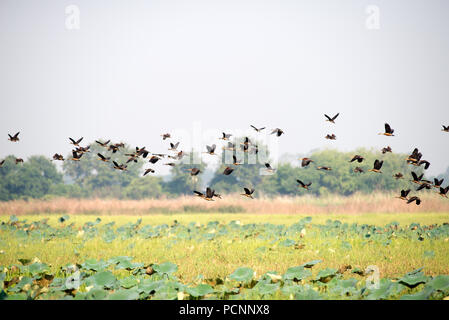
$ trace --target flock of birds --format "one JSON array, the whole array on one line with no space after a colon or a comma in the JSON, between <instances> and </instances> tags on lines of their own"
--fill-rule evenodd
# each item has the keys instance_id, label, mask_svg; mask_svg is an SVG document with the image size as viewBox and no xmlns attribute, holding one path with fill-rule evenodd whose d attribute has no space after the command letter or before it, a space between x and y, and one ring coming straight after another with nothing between
<instances>
[{"instance_id":1,"label":"flock of birds","mask_svg":"<svg viewBox=\"0 0 449 320\"><path fill-rule=\"evenodd\" d=\"M234 142L229 141L232 135L224 132L219 139L228 142L222 149L225 150L234 151L232 167L228 166L223 170L223 175L229 176L234 172L236 167L242 164L237 159L235 152L239 147L242 152L257 154L259 150L257 145L252 143L248 137L245 137L243 141L239 146ZM97 153L98 159L104 162L112 162L114 170L126 171L128 162L137 162L140 157L146 159L150 152L144 148L136 147L134 153L124 153L128 158L125 164L120 164L113 160L111 160L111 156L106 156L101 153ZM439 189L438 194L446 198L449 191L449 185L444 188L442 185L444 179L439 180L435 178L433 182L423 179L424 174L418 175L412 171L411 173L413 180L409 180L418 185L417 191L425 189L429 190L435 188ZM180 160L187 154L182 151L178 151L180 142L174 143L170 142L170 147L168 150L174 152L174 155L158 153L151 153L151 157L149 157L149 163L155 164L160 160L165 157L176 160ZM80 144L84 138L82 137L77 140L69 138L71 144L75 147L72 151L72 156L69 160L76 161L80 161L84 153L90 152L90 146L82 147ZM430 162L422 159L422 154L416 147L411 154L405 159L408 164L418 167L423 165L425 170L429 168ZM95 142L102 147L113 154L125 147L124 143L118 143L112 144L110 140L103 142L96 140ZM223 198L208 186L205 192L193 191L196 196L208 201L212 201L216 198ZM413 202L420 206L421 200L418 196L407 197L412 189L402 190L398 198L405 201L409 204ZM368 171L380 174L384 161L377 159L373 163L373 168ZM394 136L394 131L387 122L385 125L385 131L378 134L390 137ZM244 192L240 195L253 199L254 188L243 187ZM216 144L206 145L206 153L210 155L216 155ZM194 167L185 170L189 171L194 180L201 171L199 168ZM313 182L305 183L297 178L298 188L309 189ZM307 158L301 158L301 167L308 167L314 160ZM366 159L360 155L354 155L349 162L354 162L361 163ZM20 131L13 135L8 134L10 142L18 142ZM285 133L281 128L275 128L270 132L278 137ZM325 114L326 120L334 125L339 113L331 117ZM54 161L65 161L63 155L56 153L52 156ZM266 171L271 173L276 171L269 163L265 163ZM332 168L325 166L316 166L316 170L330 171ZM252 125L250 126L258 133L262 132L267 127L262 127L258 128ZM153 168L146 168L143 175L156 172ZM401 179L405 177L402 173L397 173L392 176L396 179ZM171 137L170 133L165 133L161 135L163 140L170 139ZM391 147L387 146L381 150L383 154L392 151ZM327 134L325 138L331 140L336 140L335 134ZM363 169L359 167L355 167L353 172L360 173L364 173ZM14 163L19 164L25 161L21 158L16 158ZM449 126L443 126L442 131L449 133ZM163 165L176 166L176 162L168 162ZM3 165L5 160L0 161L0 169Z\"/></svg>"}]
</instances>

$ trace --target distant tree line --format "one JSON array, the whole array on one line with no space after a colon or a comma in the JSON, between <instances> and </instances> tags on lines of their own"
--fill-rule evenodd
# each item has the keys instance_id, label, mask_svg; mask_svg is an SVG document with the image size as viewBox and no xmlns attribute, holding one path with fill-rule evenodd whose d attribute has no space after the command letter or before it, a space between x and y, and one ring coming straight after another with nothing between
<instances>
[{"instance_id":1,"label":"distant tree line","mask_svg":"<svg viewBox=\"0 0 449 320\"><path fill-rule=\"evenodd\" d=\"M266 159L259 159L259 163L254 163L247 158L255 155L240 151L225 151L220 155L228 164L224 163L217 168L208 184L220 194L241 193L244 187L254 187L257 195L275 196L280 195L301 195L307 193L317 195L337 194L348 196L356 192L367 193L375 191L394 191L410 187L410 172L414 171L419 174L423 172L422 168L409 165L405 162L406 154L385 153L364 149L359 149L352 152L342 152L335 150L316 151L307 156L315 161L303 169L299 159L294 163L273 163L265 146L258 143L260 153ZM68 154L62 166L62 171L57 169L55 162L43 156L33 156L21 164L16 164L14 155L8 156L0 169L0 201L19 199L60 197L81 198L107 198L136 199L170 197L193 194L193 190L200 190L204 187L202 177L206 169L206 164L188 164L194 154L187 155L170 168L170 178L166 180L151 173L143 176L144 169L152 166L147 159L140 158L137 163L131 161L128 165L127 171L114 170L110 164L98 160L97 152L106 154L119 163L125 163L128 158L125 154L135 151L128 146L114 154L107 153L106 149L93 143L89 152L84 154L80 161L71 161ZM381 174L369 172L375 159L384 160ZM364 155L365 159L362 163L348 162L354 154ZM312 184L308 191L298 187L297 179ZM265 171L264 162L269 162L276 170L272 175ZM198 176L192 177L187 169L198 167L202 171ZM227 165L236 169L229 175L222 175ZM233 153L241 164L236 166L230 164ZM316 170L317 165L332 167L330 171ZM396 179L392 176L399 171L404 175L404 179ZM360 167L366 172L362 173L354 172L354 167ZM449 167L445 174L438 176L449 178ZM167 161L162 159L157 165Z\"/></svg>"}]
</instances>

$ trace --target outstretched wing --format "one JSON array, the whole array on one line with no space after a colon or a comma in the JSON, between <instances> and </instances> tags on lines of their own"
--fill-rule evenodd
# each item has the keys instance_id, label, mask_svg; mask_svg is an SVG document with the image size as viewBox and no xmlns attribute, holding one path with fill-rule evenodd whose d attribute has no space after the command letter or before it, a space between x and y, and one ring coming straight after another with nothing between
<instances>
[{"instance_id":1,"label":"outstretched wing","mask_svg":"<svg viewBox=\"0 0 449 320\"><path fill-rule=\"evenodd\" d=\"M339 116L339 113L338 113L331 119L334 120Z\"/></svg>"},{"instance_id":2,"label":"outstretched wing","mask_svg":"<svg viewBox=\"0 0 449 320\"><path fill-rule=\"evenodd\" d=\"M303 187L305 186L305 185L302 181L297 179L296 181Z\"/></svg>"},{"instance_id":3,"label":"outstretched wing","mask_svg":"<svg viewBox=\"0 0 449 320\"><path fill-rule=\"evenodd\" d=\"M390 125L387 123L385 123L385 132L388 133L392 133Z\"/></svg>"},{"instance_id":4,"label":"outstretched wing","mask_svg":"<svg viewBox=\"0 0 449 320\"><path fill-rule=\"evenodd\" d=\"M326 118L330 121L333 119L331 118L326 114L324 114Z\"/></svg>"}]
</instances>

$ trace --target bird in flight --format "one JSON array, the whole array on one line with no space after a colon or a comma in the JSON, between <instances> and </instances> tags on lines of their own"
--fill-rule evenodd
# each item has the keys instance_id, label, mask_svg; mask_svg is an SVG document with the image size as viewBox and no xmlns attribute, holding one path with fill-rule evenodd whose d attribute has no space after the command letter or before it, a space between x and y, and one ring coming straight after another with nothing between
<instances>
[{"instance_id":1,"label":"bird in flight","mask_svg":"<svg viewBox=\"0 0 449 320\"><path fill-rule=\"evenodd\" d=\"M447 194L449 191L449 185L445 188L441 187L439 188L439 192L438 194L443 197L448 198Z\"/></svg>"},{"instance_id":2,"label":"bird in flight","mask_svg":"<svg viewBox=\"0 0 449 320\"><path fill-rule=\"evenodd\" d=\"M364 170L362 168L358 167L357 166L354 170L355 173L364 173Z\"/></svg>"},{"instance_id":3,"label":"bird in flight","mask_svg":"<svg viewBox=\"0 0 449 320\"><path fill-rule=\"evenodd\" d=\"M414 179L410 181L417 184L421 184L421 181L424 175L425 174L422 174L418 177L416 173L412 171L411 174L413 178Z\"/></svg>"},{"instance_id":4,"label":"bird in flight","mask_svg":"<svg viewBox=\"0 0 449 320\"><path fill-rule=\"evenodd\" d=\"M177 144L170 143L170 148L167 150L177 151L177 147L179 146L180 142L175 143Z\"/></svg>"},{"instance_id":5,"label":"bird in flight","mask_svg":"<svg viewBox=\"0 0 449 320\"><path fill-rule=\"evenodd\" d=\"M440 180L439 180L436 178L434 178L434 187L436 188L440 188L443 182L444 182L444 178L443 178Z\"/></svg>"},{"instance_id":6,"label":"bird in flight","mask_svg":"<svg viewBox=\"0 0 449 320\"><path fill-rule=\"evenodd\" d=\"M369 171L379 173L383 173L380 170L383 164L383 161L378 161L380 160L376 159L373 166L373 169L367 170Z\"/></svg>"},{"instance_id":7,"label":"bird in flight","mask_svg":"<svg viewBox=\"0 0 449 320\"><path fill-rule=\"evenodd\" d=\"M144 176L148 174L149 173L153 173L156 171L151 168L147 168L149 169L146 169L143 175Z\"/></svg>"},{"instance_id":8,"label":"bird in flight","mask_svg":"<svg viewBox=\"0 0 449 320\"><path fill-rule=\"evenodd\" d=\"M21 158L16 158L15 161L16 165L20 163L23 163L25 161Z\"/></svg>"},{"instance_id":9,"label":"bird in flight","mask_svg":"<svg viewBox=\"0 0 449 320\"><path fill-rule=\"evenodd\" d=\"M237 161L237 159L236 155L233 155L233 165L238 166L236 165L241 165L241 163Z\"/></svg>"},{"instance_id":10,"label":"bird in flight","mask_svg":"<svg viewBox=\"0 0 449 320\"><path fill-rule=\"evenodd\" d=\"M159 158L161 157L159 157L155 155L153 155L149 160L150 163L154 164L161 159Z\"/></svg>"},{"instance_id":11,"label":"bird in flight","mask_svg":"<svg viewBox=\"0 0 449 320\"><path fill-rule=\"evenodd\" d=\"M222 149L224 150L235 151L236 145L234 143L230 142L229 141L226 147L225 145Z\"/></svg>"},{"instance_id":12,"label":"bird in flight","mask_svg":"<svg viewBox=\"0 0 449 320\"><path fill-rule=\"evenodd\" d=\"M234 170L234 169L230 167L226 167L223 172L224 175L230 175Z\"/></svg>"},{"instance_id":13,"label":"bird in flight","mask_svg":"<svg viewBox=\"0 0 449 320\"><path fill-rule=\"evenodd\" d=\"M215 190L213 190L209 187L206 188L206 192L204 195L203 193L198 191L194 191L195 194L200 197L208 201L214 201L213 198L215 195L216 197ZM222 198L220 197L222 196L218 195L216 196Z\"/></svg>"},{"instance_id":14,"label":"bird in flight","mask_svg":"<svg viewBox=\"0 0 449 320\"><path fill-rule=\"evenodd\" d=\"M276 134L279 138L283 133L284 135L284 131L283 130L279 128L276 128L272 130L271 134Z\"/></svg>"},{"instance_id":15,"label":"bird in flight","mask_svg":"<svg viewBox=\"0 0 449 320\"><path fill-rule=\"evenodd\" d=\"M265 163L266 170L269 172L273 172L277 169L273 169L269 163Z\"/></svg>"},{"instance_id":16,"label":"bird in flight","mask_svg":"<svg viewBox=\"0 0 449 320\"><path fill-rule=\"evenodd\" d=\"M312 162L313 162L315 161L309 158L302 158L300 159L301 161L301 167L306 167Z\"/></svg>"},{"instance_id":17,"label":"bird in flight","mask_svg":"<svg viewBox=\"0 0 449 320\"><path fill-rule=\"evenodd\" d=\"M170 133L166 133L161 135L164 141L165 140L168 138L172 138L171 137Z\"/></svg>"},{"instance_id":18,"label":"bird in flight","mask_svg":"<svg viewBox=\"0 0 449 320\"><path fill-rule=\"evenodd\" d=\"M388 123L385 123L385 132L381 133L379 133L379 135L392 136L394 136L394 129L392 129Z\"/></svg>"},{"instance_id":19,"label":"bird in flight","mask_svg":"<svg viewBox=\"0 0 449 320\"><path fill-rule=\"evenodd\" d=\"M384 147L381 151L383 155L384 154L388 152L392 153L392 150L390 146L386 146L388 147Z\"/></svg>"},{"instance_id":20,"label":"bird in flight","mask_svg":"<svg viewBox=\"0 0 449 320\"><path fill-rule=\"evenodd\" d=\"M327 134L325 137L326 139L331 140L336 140L336 135L334 134Z\"/></svg>"},{"instance_id":21,"label":"bird in flight","mask_svg":"<svg viewBox=\"0 0 449 320\"><path fill-rule=\"evenodd\" d=\"M229 138L233 135L231 134L227 134L224 132L222 132L222 137L218 138L225 141L229 140Z\"/></svg>"},{"instance_id":22,"label":"bird in flight","mask_svg":"<svg viewBox=\"0 0 449 320\"><path fill-rule=\"evenodd\" d=\"M297 179L296 181L298 182L298 187L301 187L307 190L309 190L310 185L311 187L312 182L310 182L307 184L303 183L301 180Z\"/></svg>"},{"instance_id":23,"label":"bird in flight","mask_svg":"<svg viewBox=\"0 0 449 320\"><path fill-rule=\"evenodd\" d=\"M187 169L185 170L190 171L190 175L193 176L194 176L198 175L201 171L200 169L196 168L190 168L192 169Z\"/></svg>"},{"instance_id":24,"label":"bird in flight","mask_svg":"<svg viewBox=\"0 0 449 320\"><path fill-rule=\"evenodd\" d=\"M329 171L333 170L329 167L325 166L319 166L318 165L317 170Z\"/></svg>"},{"instance_id":25,"label":"bird in flight","mask_svg":"<svg viewBox=\"0 0 449 320\"><path fill-rule=\"evenodd\" d=\"M361 163L365 158L359 155L354 155L352 159L348 162L351 162L358 161L356 162Z\"/></svg>"},{"instance_id":26,"label":"bird in flight","mask_svg":"<svg viewBox=\"0 0 449 320\"><path fill-rule=\"evenodd\" d=\"M415 201L416 203L416 205L420 205L421 201L421 199L419 197L415 196L414 196L410 198L409 199L407 202L407 204L409 204Z\"/></svg>"},{"instance_id":27,"label":"bird in flight","mask_svg":"<svg viewBox=\"0 0 449 320\"><path fill-rule=\"evenodd\" d=\"M393 176L395 179L399 179L403 178L403 174L399 172L399 173L394 174Z\"/></svg>"},{"instance_id":28,"label":"bird in flight","mask_svg":"<svg viewBox=\"0 0 449 320\"><path fill-rule=\"evenodd\" d=\"M449 132L449 125L447 126L442 125L443 127L442 131L445 132Z\"/></svg>"},{"instance_id":29,"label":"bird in flight","mask_svg":"<svg viewBox=\"0 0 449 320\"><path fill-rule=\"evenodd\" d=\"M77 150L72 150L72 156L71 160L76 161L80 161L80 160L84 153L79 153L79 154L75 151Z\"/></svg>"},{"instance_id":30,"label":"bird in flight","mask_svg":"<svg viewBox=\"0 0 449 320\"><path fill-rule=\"evenodd\" d=\"M400 196L399 197L395 197L402 200L407 200L407 197L411 190L409 189L407 190L401 190Z\"/></svg>"},{"instance_id":31,"label":"bird in flight","mask_svg":"<svg viewBox=\"0 0 449 320\"><path fill-rule=\"evenodd\" d=\"M250 189L249 189L245 187L243 188L245 192L244 194L240 194L242 195L252 199L254 199L253 196L252 196L255 190L254 188Z\"/></svg>"},{"instance_id":32,"label":"bird in flight","mask_svg":"<svg viewBox=\"0 0 449 320\"><path fill-rule=\"evenodd\" d=\"M107 147L108 143L109 145L110 140L107 141L103 143L101 141L95 140L95 142L99 144L99 145L103 147Z\"/></svg>"},{"instance_id":33,"label":"bird in flight","mask_svg":"<svg viewBox=\"0 0 449 320\"><path fill-rule=\"evenodd\" d=\"M332 118L330 117L326 114L324 114L327 119L326 121L330 122L335 124L335 122L334 122L339 115L339 113L338 113L333 117Z\"/></svg>"},{"instance_id":34,"label":"bird in flight","mask_svg":"<svg viewBox=\"0 0 449 320\"><path fill-rule=\"evenodd\" d=\"M61 155L57 153L56 152L53 156L52 162L54 160L64 161L64 157Z\"/></svg>"},{"instance_id":35,"label":"bird in flight","mask_svg":"<svg viewBox=\"0 0 449 320\"><path fill-rule=\"evenodd\" d=\"M9 136L8 140L10 140L12 142L18 142L20 140L18 136L19 136L20 132L18 132L13 136L12 137L9 133L8 136Z\"/></svg>"},{"instance_id":36,"label":"bird in flight","mask_svg":"<svg viewBox=\"0 0 449 320\"><path fill-rule=\"evenodd\" d=\"M98 159L104 162L110 162L108 161L112 158L110 157L106 157L101 154L102 153L97 153L98 157L99 157Z\"/></svg>"},{"instance_id":37,"label":"bird in flight","mask_svg":"<svg viewBox=\"0 0 449 320\"><path fill-rule=\"evenodd\" d=\"M211 146L206 145L207 152L203 152L206 153L207 153L211 155L217 155L214 152L216 148L216 145L214 144Z\"/></svg>"},{"instance_id":38,"label":"bird in flight","mask_svg":"<svg viewBox=\"0 0 449 320\"><path fill-rule=\"evenodd\" d=\"M250 125L256 132L260 132L266 128L267 127L264 127L258 128L252 125Z\"/></svg>"},{"instance_id":39,"label":"bird in flight","mask_svg":"<svg viewBox=\"0 0 449 320\"><path fill-rule=\"evenodd\" d=\"M72 142L69 142L75 146L79 146L79 144L83 139L83 137L82 137L76 141L73 139L69 137L69 140Z\"/></svg>"},{"instance_id":40,"label":"bird in flight","mask_svg":"<svg viewBox=\"0 0 449 320\"><path fill-rule=\"evenodd\" d=\"M113 166L114 164L113 168L121 171L126 171L127 169L127 165L123 164L119 165L117 162L113 161Z\"/></svg>"}]
</instances>

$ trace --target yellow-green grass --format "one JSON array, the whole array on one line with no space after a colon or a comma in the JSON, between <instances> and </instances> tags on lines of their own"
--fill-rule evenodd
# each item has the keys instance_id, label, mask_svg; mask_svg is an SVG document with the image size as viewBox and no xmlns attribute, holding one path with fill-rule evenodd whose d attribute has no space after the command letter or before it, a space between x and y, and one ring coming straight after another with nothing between
<instances>
[{"instance_id":1,"label":"yellow-green grass","mask_svg":"<svg viewBox=\"0 0 449 320\"><path fill-rule=\"evenodd\" d=\"M89 239L82 248L78 249L79 256L74 254L74 250L82 240L82 236L69 239L54 238L55 240L23 243L7 232L0 233L0 265L17 264L19 258L36 258L51 265L53 271L68 263L80 263L89 258L102 259L106 260L115 256L133 256L135 261L147 264L169 261L178 265L179 269L176 275L186 282L193 282L199 274L206 278L225 277L241 266L251 267L260 275L269 271L276 271L282 275L288 268L316 259L322 260L314 272L327 267L337 269L345 264L364 269L370 265L375 265L379 268L381 277L397 277L422 266L427 275L449 274L449 239L428 240L422 241L396 238L387 246L377 242L367 242L360 238L355 238L348 241L352 246L352 250L346 250L341 247L342 240L313 234L312 229L307 228L304 238L297 237L292 239L306 246L300 250L289 247L281 247L269 240L261 240L256 238L236 239L224 236L211 241L179 240L173 244L170 237L143 239L136 237L125 240L116 239L110 243L106 243L100 238ZM153 214L141 217L143 225L172 224L175 219L183 225L193 221L204 225L210 221L218 221L223 224L237 219L242 223L267 223L291 225L307 215L289 215L279 214L273 215L241 214ZM415 222L424 225L449 223L449 214L441 213L408 213L406 214L368 214L352 215L313 214L312 224L321 224L330 219L348 223L373 224L380 226L396 221L402 226ZM101 224L115 221L117 226L136 221L139 216L101 216ZM94 221L97 216L73 215L68 222L75 222L78 227L88 221ZM46 217L42 215L21 216L19 220L37 221ZM59 215L49 215L49 223L56 226ZM434 257L424 256L426 251L434 251ZM0 221L7 221L9 217L1 217ZM267 248L262 252L261 247Z\"/></svg>"}]
</instances>

